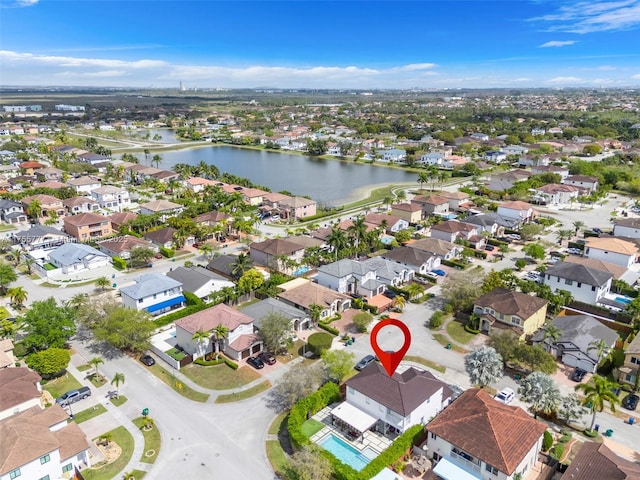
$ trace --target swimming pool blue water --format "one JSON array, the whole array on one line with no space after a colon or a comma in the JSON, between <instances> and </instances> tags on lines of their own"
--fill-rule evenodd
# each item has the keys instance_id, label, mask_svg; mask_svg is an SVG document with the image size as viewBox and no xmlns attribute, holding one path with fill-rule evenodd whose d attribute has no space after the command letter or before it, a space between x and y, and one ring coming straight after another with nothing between
<instances>
[{"instance_id":1,"label":"swimming pool blue water","mask_svg":"<svg viewBox=\"0 0 640 480\"><path fill-rule=\"evenodd\" d=\"M295 276L298 276L308 272L310 269L310 267L306 266L302 266L293 272L294 277Z\"/></svg>"},{"instance_id":2,"label":"swimming pool blue water","mask_svg":"<svg viewBox=\"0 0 640 480\"><path fill-rule=\"evenodd\" d=\"M329 434L320 444L323 448L331 453L342 462L350 466L360 472L371 460L371 459L334 435Z\"/></svg>"},{"instance_id":3,"label":"swimming pool blue water","mask_svg":"<svg viewBox=\"0 0 640 480\"><path fill-rule=\"evenodd\" d=\"M627 297L616 296L615 301L620 303L629 304L631 303L631 299Z\"/></svg>"}]
</instances>

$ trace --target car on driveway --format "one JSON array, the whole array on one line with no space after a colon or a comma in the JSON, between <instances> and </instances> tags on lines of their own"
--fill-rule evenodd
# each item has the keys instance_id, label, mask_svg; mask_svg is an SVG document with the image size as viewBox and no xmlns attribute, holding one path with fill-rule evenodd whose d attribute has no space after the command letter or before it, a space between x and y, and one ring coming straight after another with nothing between
<instances>
[{"instance_id":1,"label":"car on driveway","mask_svg":"<svg viewBox=\"0 0 640 480\"><path fill-rule=\"evenodd\" d=\"M433 273L439 276L443 276L442 277L446 276L446 272L444 270L440 269L435 269L430 272Z\"/></svg>"},{"instance_id":2,"label":"car on driveway","mask_svg":"<svg viewBox=\"0 0 640 480\"><path fill-rule=\"evenodd\" d=\"M140 362L149 367L155 364L155 359L150 355L147 354L140 357Z\"/></svg>"},{"instance_id":3,"label":"car on driveway","mask_svg":"<svg viewBox=\"0 0 640 480\"><path fill-rule=\"evenodd\" d=\"M494 396L494 399L502 403L507 404L511 403L515 397L515 393L513 389L507 387L502 390Z\"/></svg>"},{"instance_id":4,"label":"car on driveway","mask_svg":"<svg viewBox=\"0 0 640 480\"><path fill-rule=\"evenodd\" d=\"M493 251L495 250L495 246L491 245L486 245L484 248L484 250L489 251Z\"/></svg>"},{"instance_id":5,"label":"car on driveway","mask_svg":"<svg viewBox=\"0 0 640 480\"><path fill-rule=\"evenodd\" d=\"M384 296L390 299L393 299L398 295L394 292L389 290L385 290L383 293Z\"/></svg>"},{"instance_id":6,"label":"car on driveway","mask_svg":"<svg viewBox=\"0 0 640 480\"><path fill-rule=\"evenodd\" d=\"M570 374L570 379L576 382L582 382L587 373L586 371L579 368L577 368Z\"/></svg>"},{"instance_id":7,"label":"car on driveway","mask_svg":"<svg viewBox=\"0 0 640 480\"><path fill-rule=\"evenodd\" d=\"M366 367L370 364L375 361L376 358L372 355L367 355L361 359L355 366L354 368L359 371L363 370Z\"/></svg>"},{"instance_id":8,"label":"car on driveway","mask_svg":"<svg viewBox=\"0 0 640 480\"><path fill-rule=\"evenodd\" d=\"M247 359L247 363L252 366L256 369L260 369L264 368L264 364L262 360L257 356L255 357L250 357Z\"/></svg>"},{"instance_id":9,"label":"car on driveway","mask_svg":"<svg viewBox=\"0 0 640 480\"><path fill-rule=\"evenodd\" d=\"M637 406L640 399L639 395L633 394L628 394L622 401L622 405L625 409L630 410L635 410Z\"/></svg>"},{"instance_id":10,"label":"car on driveway","mask_svg":"<svg viewBox=\"0 0 640 480\"><path fill-rule=\"evenodd\" d=\"M68 405L76 402L82 399L85 399L91 396L91 391L89 387L84 386L78 389L75 389L68 391L64 394L56 399L56 403L62 405Z\"/></svg>"},{"instance_id":11,"label":"car on driveway","mask_svg":"<svg viewBox=\"0 0 640 480\"><path fill-rule=\"evenodd\" d=\"M270 365L274 365L276 362L276 357L272 353L264 351L259 354L259 359L265 364Z\"/></svg>"}]
</instances>

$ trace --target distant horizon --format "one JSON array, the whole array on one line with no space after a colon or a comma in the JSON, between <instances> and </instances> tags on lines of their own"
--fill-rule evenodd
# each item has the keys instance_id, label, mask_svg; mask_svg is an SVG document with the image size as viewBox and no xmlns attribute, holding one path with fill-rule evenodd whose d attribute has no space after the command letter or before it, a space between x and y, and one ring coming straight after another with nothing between
<instances>
[{"instance_id":1,"label":"distant horizon","mask_svg":"<svg viewBox=\"0 0 640 480\"><path fill-rule=\"evenodd\" d=\"M53 87L149 89L181 88L204 89L388 90L610 88L640 88L640 52L638 45L640 22L640 0L504 0L346 1L163 1L132 0L127 2L88 0L0 0L0 86L45 87L43 78Z\"/></svg>"}]
</instances>

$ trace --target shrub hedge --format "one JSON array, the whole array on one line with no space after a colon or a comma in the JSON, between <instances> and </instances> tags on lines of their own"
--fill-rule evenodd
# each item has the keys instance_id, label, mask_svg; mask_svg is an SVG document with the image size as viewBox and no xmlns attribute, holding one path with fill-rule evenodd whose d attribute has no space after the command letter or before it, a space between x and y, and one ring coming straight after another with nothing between
<instances>
[{"instance_id":1,"label":"shrub hedge","mask_svg":"<svg viewBox=\"0 0 640 480\"><path fill-rule=\"evenodd\" d=\"M327 333L319 332L311 334L308 338L308 344L309 348L313 353L317 355L321 355L322 351L330 349L334 338L335 337Z\"/></svg>"},{"instance_id":2,"label":"shrub hedge","mask_svg":"<svg viewBox=\"0 0 640 480\"><path fill-rule=\"evenodd\" d=\"M187 307L188 306L197 305L201 305L205 303L201 300L201 299L191 292L183 291L183 295L185 298Z\"/></svg>"},{"instance_id":3,"label":"shrub hedge","mask_svg":"<svg viewBox=\"0 0 640 480\"><path fill-rule=\"evenodd\" d=\"M159 252L164 256L167 258L173 258L175 255L175 251L172 249L171 249L164 247L159 247Z\"/></svg>"},{"instance_id":4,"label":"shrub hedge","mask_svg":"<svg viewBox=\"0 0 640 480\"><path fill-rule=\"evenodd\" d=\"M339 335L339 330L334 327L330 326L328 323L320 322L319 321L318 326L318 327L334 335Z\"/></svg>"},{"instance_id":5,"label":"shrub hedge","mask_svg":"<svg viewBox=\"0 0 640 480\"><path fill-rule=\"evenodd\" d=\"M548 431L546 429L543 435L542 449L543 450L541 451L546 452L552 447L553 443L553 437L551 433Z\"/></svg>"},{"instance_id":6,"label":"shrub hedge","mask_svg":"<svg viewBox=\"0 0 640 480\"><path fill-rule=\"evenodd\" d=\"M119 270L125 270L127 265L126 260L125 260L120 257L115 256L117 257L112 257L112 263L114 267L115 268Z\"/></svg>"},{"instance_id":7,"label":"shrub hedge","mask_svg":"<svg viewBox=\"0 0 640 480\"><path fill-rule=\"evenodd\" d=\"M184 317L208 308L209 305L203 303L199 305L194 305L188 306L182 309L172 313L165 315L153 320L154 325L157 327L161 327L169 324L175 321Z\"/></svg>"},{"instance_id":8,"label":"shrub hedge","mask_svg":"<svg viewBox=\"0 0 640 480\"><path fill-rule=\"evenodd\" d=\"M287 421L287 427L292 444L295 448L299 448L311 442L308 437L302 433L301 429L302 425L307 419L307 417L316 413L329 404L339 401L340 395L338 384L328 382L311 395L297 402L292 408Z\"/></svg>"},{"instance_id":9,"label":"shrub hedge","mask_svg":"<svg viewBox=\"0 0 640 480\"><path fill-rule=\"evenodd\" d=\"M468 264L456 261L450 260L444 260L444 259L440 262L444 265L456 268L462 270L463 270L468 267Z\"/></svg>"}]
</instances>

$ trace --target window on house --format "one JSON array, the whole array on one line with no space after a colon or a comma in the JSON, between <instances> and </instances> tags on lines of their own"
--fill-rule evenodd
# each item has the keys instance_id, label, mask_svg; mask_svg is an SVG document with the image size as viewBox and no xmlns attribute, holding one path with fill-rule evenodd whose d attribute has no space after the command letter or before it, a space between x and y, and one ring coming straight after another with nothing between
<instances>
[{"instance_id":1,"label":"window on house","mask_svg":"<svg viewBox=\"0 0 640 480\"><path fill-rule=\"evenodd\" d=\"M596 291L596 287L594 286L592 286L591 289L592 291Z\"/></svg>"},{"instance_id":2,"label":"window on house","mask_svg":"<svg viewBox=\"0 0 640 480\"><path fill-rule=\"evenodd\" d=\"M65 473L70 471L73 470L73 466L72 463L70 463L62 467L62 472Z\"/></svg>"},{"instance_id":3,"label":"window on house","mask_svg":"<svg viewBox=\"0 0 640 480\"><path fill-rule=\"evenodd\" d=\"M433 439L435 440L437 437L435 433L431 432L430 434L432 440Z\"/></svg>"},{"instance_id":4,"label":"window on house","mask_svg":"<svg viewBox=\"0 0 640 480\"><path fill-rule=\"evenodd\" d=\"M498 474L498 470L497 468L492 466L488 464L486 464L485 467L486 471L487 471L493 474L493 475L497 475Z\"/></svg>"},{"instance_id":5,"label":"window on house","mask_svg":"<svg viewBox=\"0 0 640 480\"><path fill-rule=\"evenodd\" d=\"M40 463L43 464L48 463L50 460L50 456L51 455L47 454L41 457L40 458Z\"/></svg>"},{"instance_id":6,"label":"window on house","mask_svg":"<svg viewBox=\"0 0 640 480\"><path fill-rule=\"evenodd\" d=\"M581 288L582 284L581 282L578 282L577 285L578 288Z\"/></svg>"},{"instance_id":7,"label":"window on house","mask_svg":"<svg viewBox=\"0 0 640 480\"><path fill-rule=\"evenodd\" d=\"M566 285L572 285L573 283L573 281L569 279L566 279L565 282Z\"/></svg>"},{"instance_id":8,"label":"window on house","mask_svg":"<svg viewBox=\"0 0 640 480\"><path fill-rule=\"evenodd\" d=\"M21 472L19 468L16 469L10 472L9 477L12 480L21 476Z\"/></svg>"},{"instance_id":9,"label":"window on house","mask_svg":"<svg viewBox=\"0 0 640 480\"><path fill-rule=\"evenodd\" d=\"M511 319L511 324L517 325L521 325L521 319L515 316L512 316Z\"/></svg>"},{"instance_id":10,"label":"window on house","mask_svg":"<svg viewBox=\"0 0 640 480\"><path fill-rule=\"evenodd\" d=\"M632 364L635 364L640 365L640 357L636 357L632 356L630 361L631 361Z\"/></svg>"},{"instance_id":11,"label":"window on house","mask_svg":"<svg viewBox=\"0 0 640 480\"><path fill-rule=\"evenodd\" d=\"M387 414L391 414L392 412L390 408L387 408L386 411Z\"/></svg>"},{"instance_id":12,"label":"window on house","mask_svg":"<svg viewBox=\"0 0 640 480\"><path fill-rule=\"evenodd\" d=\"M143 301L143 299L142 298L138 300L138 303L142 303Z\"/></svg>"}]
</instances>

